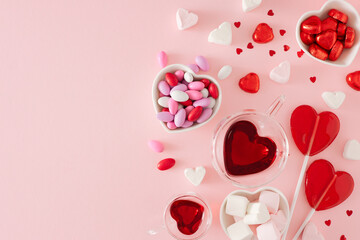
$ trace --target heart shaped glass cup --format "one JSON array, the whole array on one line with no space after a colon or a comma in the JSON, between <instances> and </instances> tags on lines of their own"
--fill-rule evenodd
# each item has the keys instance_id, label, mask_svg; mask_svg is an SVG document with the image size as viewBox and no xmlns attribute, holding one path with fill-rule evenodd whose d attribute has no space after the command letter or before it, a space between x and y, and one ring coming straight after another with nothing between
<instances>
[{"instance_id":1,"label":"heart shaped glass cup","mask_svg":"<svg viewBox=\"0 0 360 240\"><path fill-rule=\"evenodd\" d=\"M289 154L289 147L287 137L282 127L274 117L274 116L283 104L285 97L281 95L271 106L266 114L252 110L248 110L228 116L219 123L216 128L212 143L213 166L221 176L230 181L236 186L243 188L254 188L265 185L275 179L281 172L284 168ZM255 137L251 140L252 136L245 137L246 142L244 143L238 140L244 139L244 137L237 137L235 144L231 143L233 150L230 155L228 154L229 144L227 141L229 134L238 123L251 126L251 131L255 131ZM246 158L252 158L251 164L246 165L238 162ZM240 160L236 159L236 154L245 157ZM228 160L232 156L234 160L230 164ZM259 160L254 161L253 158L258 158Z\"/></svg>"}]
</instances>

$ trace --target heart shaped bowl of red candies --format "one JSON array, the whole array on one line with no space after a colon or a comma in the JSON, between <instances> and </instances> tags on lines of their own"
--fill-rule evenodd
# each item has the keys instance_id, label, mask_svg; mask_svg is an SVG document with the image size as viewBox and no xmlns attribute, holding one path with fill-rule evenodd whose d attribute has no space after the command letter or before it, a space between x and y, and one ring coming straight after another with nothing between
<instances>
[{"instance_id":1,"label":"heart shaped bowl of red candies","mask_svg":"<svg viewBox=\"0 0 360 240\"><path fill-rule=\"evenodd\" d=\"M222 95L220 86L216 80L212 77L207 75L197 75L187 66L180 64L174 64L165 67L156 76L153 83L152 93L153 103L156 113L158 119L165 130L170 133L189 131L200 127L206 124L215 116L219 109L221 104Z\"/></svg>"},{"instance_id":2,"label":"heart shaped bowl of red candies","mask_svg":"<svg viewBox=\"0 0 360 240\"><path fill-rule=\"evenodd\" d=\"M301 16L297 23L296 32L296 38L299 45L306 54L320 62L334 66L345 67L350 65L357 55L360 45L360 17L356 9L350 4L343 0L329 0L324 4L320 10L307 12Z\"/></svg>"}]
</instances>

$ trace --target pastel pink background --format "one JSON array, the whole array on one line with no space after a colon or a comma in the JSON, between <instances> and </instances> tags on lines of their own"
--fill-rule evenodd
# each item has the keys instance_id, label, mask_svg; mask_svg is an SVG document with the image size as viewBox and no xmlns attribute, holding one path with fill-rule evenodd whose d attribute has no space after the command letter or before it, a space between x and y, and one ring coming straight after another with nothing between
<instances>
[{"instance_id":1,"label":"pastel pink background","mask_svg":"<svg viewBox=\"0 0 360 240\"><path fill-rule=\"evenodd\" d=\"M295 41L295 27L297 20L304 12L320 8L325 1L265 0L259 8L250 13L243 13L240 0L155 1L105 0L56 1L52 0L3 0L0 5L0 210L0 239L68 240L73 239L171 239L165 231L153 237L147 234L148 229L161 225L161 216L166 203L173 194L195 191L205 197L212 207L213 223L206 239L226 239L218 219L219 207L224 197L236 188L221 178L212 167L210 145L215 126L225 116L251 107L263 112L278 95L285 94L288 98L277 116L288 134L290 145L290 156L284 172L269 185L281 189L291 202L303 156L295 146L290 134L289 120L292 109L301 104L310 104L319 111L330 110L320 97L323 91L345 91L346 99L340 109L334 111L341 119L341 130L333 144L325 151L310 160L324 158L331 161L337 169L351 172L355 181L355 191L348 200L336 208L318 213L312 219L326 239L339 239L343 233L349 239L359 239L360 193L358 189L360 178L360 163L342 158L343 145L350 139L360 139L360 115L359 110L360 94L346 84L345 75L360 68L360 54L348 68L336 68L319 63L305 55L298 59L296 52L300 50ZM222 106L214 119L205 126L190 132L170 135L164 131L155 117L151 99L152 80L160 69L155 56L161 50L167 51L170 63L193 63L196 55L203 55L209 60L211 68L208 74L216 77L218 70L225 64L233 65L233 72L229 78L220 82L223 93ZM207 43L208 33L224 21L242 21L239 29L233 28L233 43L230 47ZM271 43L263 45L254 44L254 49L248 50L246 46L256 25L265 21L273 27L276 37ZM200 20L196 26L185 31L176 30L175 12L180 6L198 14ZM291 79L285 86L274 83L268 77L270 70L284 60L290 60L292 68ZM242 76L253 71L261 77L261 90L256 94L250 95L239 89L237 83ZM184 168L206 166L207 174L201 186L194 187L184 178ZM310 209L307 203L302 189L290 231L291 237ZM161 173L156 169L157 161L170 156L177 160L176 167ZM147 146L148 139L157 139L165 143L165 151L160 154L151 152ZM349 0L359 11L360 1ZM237 46L245 50L240 56L235 53ZM350 218L344 213L349 209L355 211ZM288 32L281 38L278 29L284 29ZM272 17L266 15L269 8L276 14ZM323 223L329 219L333 220L330 228ZM283 51L284 43L291 47L287 53ZM277 54L271 58L268 53L271 48ZM318 77L315 83L310 82L311 75Z\"/></svg>"}]
</instances>

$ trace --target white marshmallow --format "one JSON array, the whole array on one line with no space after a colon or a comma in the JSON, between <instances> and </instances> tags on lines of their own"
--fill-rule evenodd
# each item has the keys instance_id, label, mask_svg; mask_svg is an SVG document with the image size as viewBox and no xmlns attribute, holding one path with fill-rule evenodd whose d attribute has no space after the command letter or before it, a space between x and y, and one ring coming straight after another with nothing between
<instances>
[{"instance_id":1,"label":"white marshmallow","mask_svg":"<svg viewBox=\"0 0 360 240\"><path fill-rule=\"evenodd\" d=\"M329 107L333 109L337 109L341 106L344 101L346 97L345 93L340 91L336 91L334 92L324 92L322 93L322 97L325 102Z\"/></svg>"},{"instance_id":2,"label":"white marshmallow","mask_svg":"<svg viewBox=\"0 0 360 240\"><path fill-rule=\"evenodd\" d=\"M233 216L233 217L235 221L236 222L237 222L243 219L243 217L235 216Z\"/></svg>"},{"instance_id":3,"label":"white marshmallow","mask_svg":"<svg viewBox=\"0 0 360 240\"><path fill-rule=\"evenodd\" d=\"M247 225L242 221L241 220L229 226L227 229L228 234L231 240L251 240L253 235L253 233L248 225Z\"/></svg>"},{"instance_id":4,"label":"white marshmallow","mask_svg":"<svg viewBox=\"0 0 360 240\"><path fill-rule=\"evenodd\" d=\"M270 75L270 79L278 83L285 83L289 81L291 69L289 61L285 61L281 63L278 66L271 70Z\"/></svg>"},{"instance_id":5,"label":"white marshmallow","mask_svg":"<svg viewBox=\"0 0 360 240\"><path fill-rule=\"evenodd\" d=\"M234 216L244 217L246 213L249 202L249 201L246 197L234 195L231 195L227 197L226 210L226 214Z\"/></svg>"},{"instance_id":6,"label":"white marshmallow","mask_svg":"<svg viewBox=\"0 0 360 240\"><path fill-rule=\"evenodd\" d=\"M242 7L244 12L248 12L256 8L261 4L262 0L243 0L242 3Z\"/></svg>"},{"instance_id":7,"label":"white marshmallow","mask_svg":"<svg viewBox=\"0 0 360 240\"><path fill-rule=\"evenodd\" d=\"M244 217L243 222L249 225L262 224L266 222L270 219L270 216L268 212L266 213L248 214Z\"/></svg>"},{"instance_id":8,"label":"white marshmallow","mask_svg":"<svg viewBox=\"0 0 360 240\"><path fill-rule=\"evenodd\" d=\"M268 222L264 224L262 224L256 228L257 236L259 240L280 240L281 235L279 230L276 228L275 224L271 221Z\"/></svg>"},{"instance_id":9,"label":"white marshmallow","mask_svg":"<svg viewBox=\"0 0 360 240\"><path fill-rule=\"evenodd\" d=\"M360 144L357 140L353 139L346 142L343 153L343 157L350 160L360 160Z\"/></svg>"},{"instance_id":10,"label":"white marshmallow","mask_svg":"<svg viewBox=\"0 0 360 240\"><path fill-rule=\"evenodd\" d=\"M195 14L185 9L181 8L179 8L176 14L176 18L177 24L179 30L184 30L193 26L198 22L198 16Z\"/></svg>"},{"instance_id":11,"label":"white marshmallow","mask_svg":"<svg viewBox=\"0 0 360 240\"><path fill-rule=\"evenodd\" d=\"M280 197L278 193L271 191L262 191L260 194L259 198L259 202L264 203L266 206L270 213L275 213L277 212L279 207Z\"/></svg>"},{"instance_id":12,"label":"white marshmallow","mask_svg":"<svg viewBox=\"0 0 360 240\"><path fill-rule=\"evenodd\" d=\"M275 214L271 214L271 219L274 223L277 228L280 232L283 231L286 225L287 221L287 219L283 211L281 210L280 210Z\"/></svg>"},{"instance_id":13,"label":"white marshmallow","mask_svg":"<svg viewBox=\"0 0 360 240\"><path fill-rule=\"evenodd\" d=\"M247 214L251 214L264 213L268 213L268 210L265 204L261 202L251 202L253 203L249 203L247 207Z\"/></svg>"},{"instance_id":14,"label":"white marshmallow","mask_svg":"<svg viewBox=\"0 0 360 240\"><path fill-rule=\"evenodd\" d=\"M230 45L232 41L232 33L231 24L228 22L223 22L219 27L215 29L209 34L208 39L209 42L224 45Z\"/></svg>"}]
</instances>

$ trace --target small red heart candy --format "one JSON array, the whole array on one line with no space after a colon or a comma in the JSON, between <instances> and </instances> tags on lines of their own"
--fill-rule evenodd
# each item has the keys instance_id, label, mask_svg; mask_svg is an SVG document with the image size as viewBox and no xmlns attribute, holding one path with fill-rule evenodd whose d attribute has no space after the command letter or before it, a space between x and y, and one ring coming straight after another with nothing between
<instances>
[{"instance_id":1,"label":"small red heart candy","mask_svg":"<svg viewBox=\"0 0 360 240\"><path fill-rule=\"evenodd\" d=\"M319 46L327 50L330 50L333 46L337 40L337 35L335 31L333 30L327 30L323 32L322 32L316 36L316 41Z\"/></svg>"},{"instance_id":2,"label":"small red heart candy","mask_svg":"<svg viewBox=\"0 0 360 240\"><path fill-rule=\"evenodd\" d=\"M287 51L291 48L287 45L282 46L284 47L284 51Z\"/></svg>"},{"instance_id":3,"label":"small red heart candy","mask_svg":"<svg viewBox=\"0 0 360 240\"><path fill-rule=\"evenodd\" d=\"M329 60L334 61L338 59L342 52L344 47L342 43L340 41L336 41L336 42L332 48L329 54Z\"/></svg>"},{"instance_id":4,"label":"small red heart candy","mask_svg":"<svg viewBox=\"0 0 360 240\"><path fill-rule=\"evenodd\" d=\"M325 223L328 227L329 226L331 225L331 220L326 220Z\"/></svg>"},{"instance_id":5,"label":"small red heart candy","mask_svg":"<svg viewBox=\"0 0 360 240\"><path fill-rule=\"evenodd\" d=\"M246 92L251 93L256 93L259 91L260 85L260 80L257 74L255 73L249 73L244 77L239 80L239 87Z\"/></svg>"},{"instance_id":6,"label":"small red heart candy","mask_svg":"<svg viewBox=\"0 0 360 240\"><path fill-rule=\"evenodd\" d=\"M339 22L337 29L337 35L340 36L345 36L345 33L347 28L346 24L340 23Z\"/></svg>"},{"instance_id":7,"label":"small red heart candy","mask_svg":"<svg viewBox=\"0 0 360 240\"><path fill-rule=\"evenodd\" d=\"M250 43L252 42L248 43L247 48L249 49L253 49L254 47L252 43Z\"/></svg>"},{"instance_id":8,"label":"small red heart candy","mask_svg":"<svg viewBox=\"0 0 360 240\"><path fill-rule=\"evenodd\" d=\"M276 54L277 53L273 50L269 50L269 55L272 56Z\"/></svg>"},{"instance_id":9,"label":"small red heart candy","mask_svg":"<svg viewBox=\"0 0 360 240\"><path fill-rule=\"evenodd\" d=\"M341 235L340 240L346 240L348 239L344 236L346 235Z\"/></svg>"},{"instance_id":10,"label":"small red heart candy","mask_svg":"<svg viewBox=\"0 0 360 240\"><path fill-rule=\"evenodd\" d=\"M331 17L327 17L329 18L324 19L321 24L321 29L322 31L331 30L335 31L337 30L338 22L338 21Z\"/></svg>"},{"instance_id":11,"label":"small red heart candy","mask_svg":"<svg viewBox=\"0 0 360 240\"><path fill-rule=\"evenodd\" d=\"M260 23L256 28L254 32L252 37L255 42L258 43L266 43L271 41L272 39L273 41L274 36L272 28L267 24L265 23Z\"/></svg>"},{"instance_id":12,"label":"small red heart candy","mask_svg":"<svg viewBox=\"0 0 360 240\"><path fill-rule=\"evenodd\" d=\"M351 73L346 76L346 80L349 86L355 90L358 91L360 91L360 71L356 71Z\"/></svg>"},{"instance_id":13,"label":"small red heart candy","mask_svg":"<svg viewBox=\"0 0 360 240\"><path fill-rule=\"evenodd\" d=\"M301 50L297 52L297 56L300 58L303 56L304 52L302 49Z\"/></svg>"},{"instance_id":14,"label":"small red heart candy","mask_svg":"<svg viewBox=\"0 0 360 240\"><path fill-rule=\"evenodd\" d=\"M312 16L308 18L301 23L301 31L302 31L309 34L317 34L321 32L321 21L319 17L315 16Z\"/></svg>"},{"instance_id":15,"label":"small red heart candy","mask_svg":"<svg viewBox=\"0 0 360 240\"><path fill-rule=\"evenodd\" d=\"M269 10L267 14L270 16L274 16L274 14L273 10Z\"/></svg>"},{"instance_id":16,"label":"small red heart candy","mask_svg":"<svg viewBox=\"0 0 360 240\"><path fill-rule=\"evenodd\" d=\"M346 212L348 216L351 216L353 213L353 211L351 210L347 210Z\"/></svg>"},{"instance_id":17,"label":"small red heart candy","mask_svg":"<svg viewBox=\"0 0 360 240\"><path fill-rule=\"evenodd\" d=\"M353 46L355 38L355 30L353 28L349 27L347 27L345 37L344 48L351 48Z\"/></svg>"},{"instance_id":18,"label":"small red heart candy","mask_svg":"<svg viewBox=\"0 0 360 240\"><path fill-rule=\"evenodd\" d=\"M310 81L314 83L316 81L316 77L314 76L312 77L310 77Z\"/></svg>"},{"instance_id":19,"label":"small red heart candy","mask_svg":"<svg viewBox=\"0 0 360 240\"><path fill-rule=\"evenodd\" d=\"M240 48L236 48L236 52L238 55L244 51Z\"/></svg>"},{"instance_id":20,"label":"small red heart candy","mask_svg":"<svg viewBox=\"0 0 360 240\"><path fill-rule=\"evenodd\" d=\"M308 34L304 32L300 32L300 37L303 43L307 44L308 45L309 45L315 42L315 35L311 34Z\"/></svg>"},{"instance_id":21,"label":"small red heart candy","mask_svg":"<svg viewBox=\"0 0 360 240\"><path fill-rule=\"evenodd\" d=\"M237 28L239 28L241 24L240 22L234 22L234 26Z\"/></svg>"},{"instance_id":22,"label":"small red heart candy","mask_svg":"<svg viewBox=\"0 0 360 240\"><path fill-rule=\"evenodd\" d=\"M314 43L310 45L309 50L310 54L317 58L322 60L326 60L328 57L328 52L324 49L319 46L315 43Z\"/></svg>"},{"instance_id":23,"label":"small red heart candy","mask_svg":"<svg viewBox=\"0 0 360 240\"><path fill-rule=\"evenodd\" d=\"M281 36L284 36L286 32L286 30L281 29L279 32Z\"/></svg>"},{"instance_id":24,"label":"small red heart candy","mask_svg":"<svg viewBox=\"0 0 360 240\"><path fill-rule=\"evenodd\" d=\"M342 12L335 9L331 9L328 13L329 16L339 21L344 23L345 24L346 24L348 20L348 16Z\"/></svg>"}]
</instances>

